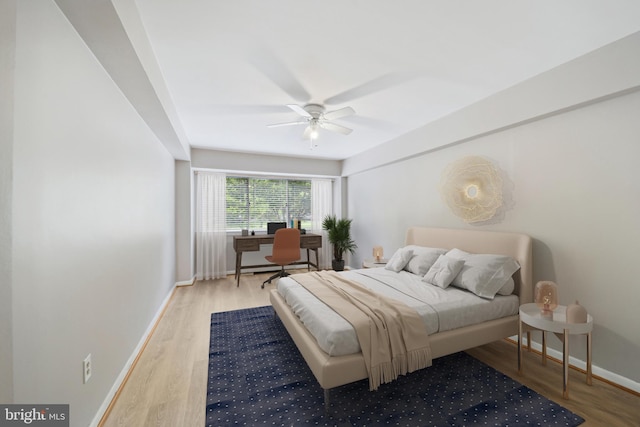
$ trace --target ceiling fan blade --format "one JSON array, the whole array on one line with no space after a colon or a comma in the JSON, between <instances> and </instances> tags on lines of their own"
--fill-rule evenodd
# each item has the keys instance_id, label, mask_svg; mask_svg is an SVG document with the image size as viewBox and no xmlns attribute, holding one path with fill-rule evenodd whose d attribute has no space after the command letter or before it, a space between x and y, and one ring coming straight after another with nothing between
<instances>
[{"instance_id":1,"label":"ceiling fan blade","mask_svg":"<svg viewBox=\"0 0 640 427\"><path fill-rule=\"evenodd\" d=\"M349 102L362 97L372 94L409 81L419 77L418 73L408 73L389 73L376 78L357 86L335 95L325 100L325 104L337 104Z\"/></svg>"},{"instance_id":2,"label":"ceiling fan blade","mask_svg":"<svg viewBox=\"0 0 640 427\"><path fill-rule=\"evenodd\" d=\"M333 120L348 116L355 114L355 110L351 107L345 107L340 109L328 112L323 114L324 119L327 120Z\"/></svg>"},{"instance_id":3,"label":"ceiling fan blade","mask_svg":"<svg viewBox=\"0 0 640 427\"><path fill-rule=\"evenodd\" d=\"M350 134L352 131L352 129L333 123L327 122L319 122L319 126L324 129L331 131L340 133L346 135Z\"/></svg>"},{"instance_id":4,"label":"ceiling fan blade","mask_svg":"<svg viewBox=\"0 0 640 427\"><path fill-rule=\"evenodd\" d=\"M311 118L313 116L303 108L298 105L294 104L287 104L287 108L288 107L295 112L300 115L307 118Z\"/></svg>"},{"instance_id":5,"label":"ceiling fan blade","mask_svg":"<svg viewBox=\"0 0 640 427\"><path fill-rule=\"evenodd\" d=\"M281 60L267 48L263 47L255 51L251 56L250 61L254 67L285 92L294 100L300 102L306 102L312 97L305 89L295 76Z\"/></svg>"},{"instance_id":6,"label":"ceiling fan blade","mask_svg":"<svg viewBox=\"0 0 640 427\"><path fill-rule=\"evenodd\" d=\"M295 122L291 122L272 124L266 126L270 128L277 127L288 126L295 125L306 124L309 122L305 121L299 121Z\"/></svg>"}]
</instances>

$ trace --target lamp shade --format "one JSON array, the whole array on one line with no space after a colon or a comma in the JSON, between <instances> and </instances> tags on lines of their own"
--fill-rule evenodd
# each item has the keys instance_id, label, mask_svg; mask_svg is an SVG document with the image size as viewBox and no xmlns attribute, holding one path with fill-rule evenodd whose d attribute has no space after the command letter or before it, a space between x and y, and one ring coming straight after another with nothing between
<instances>
[{"instance_id":1,"label":"lamp shade","mask_svg":"<svg viewBox=\"0 0 640 427\"><path fill-rule=\"evenodd\" d=\"M553 311L558 305L558 300L557 285L551 281L541 281L536 284L534 298L537 305L543 315L551 315Z\"/></svg>"},{"instance_id":2,"label":"lamp shade","mask_svg":"<svg viewBox=\"0 0 640 427\"><path fill-rule=\"evenodd\" d=\"M382 246L374 246L373 249L373 256L375 260L376 261L380 261L380 260L383 256L383 250Z\"/></svg>"}]
</instances>

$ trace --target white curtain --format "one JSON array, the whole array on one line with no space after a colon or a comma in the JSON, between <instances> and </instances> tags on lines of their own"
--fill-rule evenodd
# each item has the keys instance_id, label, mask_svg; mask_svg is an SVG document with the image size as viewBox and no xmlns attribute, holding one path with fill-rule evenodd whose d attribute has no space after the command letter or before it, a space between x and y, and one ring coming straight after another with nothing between
<instances>
[{"instance_id":1,"label":"white curtain","mask_svg":"<svg viewBox=\"0 0 640 427\"><path fill-rule=\"evenodd\" d=\"M226 174L220 173L198 172L196 176L196 277L200 280L206 280L226 277L226 252L227 248L226 229Z\"/></svg>"},{"instance_id":2,"label":"white curtain","mask_svg":"<svg viewBox=\"0 0 640 427\"><path fill-rule=\"evenodd\" d=\"M311 233L322 234L322 246L319 250L319 267L322 269L331 269L332 252L331 247L328 241L327 232L322 229L322 223L325 216L333 213L333 207L332 180L328 179L312 179L311 186L311 197L312 225Z\"/></svg>"}]
</instances>

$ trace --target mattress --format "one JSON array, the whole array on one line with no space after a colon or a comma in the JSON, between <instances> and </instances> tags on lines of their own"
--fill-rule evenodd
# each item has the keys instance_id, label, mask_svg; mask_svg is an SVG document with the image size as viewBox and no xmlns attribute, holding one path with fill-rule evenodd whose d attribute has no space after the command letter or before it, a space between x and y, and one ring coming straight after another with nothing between
<instances>
[{"instance_id":1,"label":"mattress","mask_svg":"<svg viewBox=\"0 0 640 427\"><path fill-rule=\"evenodd\" d=\"M347 278L358 282L370 289L383 295L400 301L415 309L422 319L430 335L491 320L518 314L519 300L517 295L497 296L492 300L481 298L470 292L451 286L443 289L422 281L422 277L406 271L393 272L383 268L375 268L341 272ZM278 279L277 290L308 330L316 339L320 348L331 356L337 356L358 353L360 349L355 331L347 321L290 277Z\"/></svg>"}]
</instances>

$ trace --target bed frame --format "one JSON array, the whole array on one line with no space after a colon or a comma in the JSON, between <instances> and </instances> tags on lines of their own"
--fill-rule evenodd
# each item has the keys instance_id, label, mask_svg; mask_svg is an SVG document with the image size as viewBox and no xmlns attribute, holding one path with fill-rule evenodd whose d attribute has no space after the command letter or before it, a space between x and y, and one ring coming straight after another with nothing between
<instances>
[{"instance_id":1,"label":"bed frame","mask_svg":"<svg viewBox=\"0 0 640 427\"><path fill-rule=\"evenodd\" d=\"M520 297L520 304L533 302L532 265L532 239L524 234L470 230L420 227L410 227L407 232L405 243L423 246L450 249L457 248L472 253L485 253L511 256L518 261L521 267L514 275L515 287L514 293ZM274 288L270 293L270 299L276 314L281 320L319 383L324 390L325 408L329 406L329 389L368 378L362 353L340 356L331 356L324 352L281 296ZM441 357L518 334L518 315L512 316L430 335L430 341L433 358Z\"/></svg>"}]
</instances>

